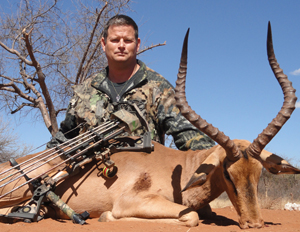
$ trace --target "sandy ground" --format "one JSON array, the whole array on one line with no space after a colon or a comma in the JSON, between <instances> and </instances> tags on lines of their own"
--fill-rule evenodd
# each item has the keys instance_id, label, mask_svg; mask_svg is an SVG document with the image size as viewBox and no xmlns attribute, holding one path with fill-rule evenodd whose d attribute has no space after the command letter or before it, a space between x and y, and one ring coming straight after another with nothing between
<instances>
[{"instance_id":1,"label":"sandy ground","mask_svg":"<svg viewBox=\"0 0 300 232\"><path fill-rule=\"evenodd\" d=\"M201 223L196 227L189 228L184 226L170 225L161 223L129 222L115 222L101 223L96 220L98 219L90 219L86 220L87 224L83 225L74 224L69 220L61 220L59 221L51 219L45 219L35 223L29 223L19 222L12 224L0 224L0 232L16 232L20 231L25 232L51 232L55 231L72 232L85 232L98 231L113 232L117 231L134 232L195 232L199 231L204 232L216 232L220 231L224 232L247 231L258 231L257 229L251 229L241 230L238 225L237 220L238 218L235 211L232 207L226 207L221 209L212 209L216 214L216 216L210 220L201 220ZM300 231L300 211L269 210L263 209L262 214L265 221L265 227L259 230L260 231L270 231L274 232L281 231Z\"/></svg>"}]
</instances>

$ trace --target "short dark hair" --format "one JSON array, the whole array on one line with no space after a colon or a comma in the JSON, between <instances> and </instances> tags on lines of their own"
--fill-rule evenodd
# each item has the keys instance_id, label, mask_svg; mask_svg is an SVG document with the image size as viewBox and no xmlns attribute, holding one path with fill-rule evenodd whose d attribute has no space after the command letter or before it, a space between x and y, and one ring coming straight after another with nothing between
<instances>
[{"instance_id":1,"label":"short dark hair","mask_svg":"<svg viewBox=\"0 0 300 232\"><path fill-rule=\"evenodd\" d=\"M102 35L105 41L107 40L108 32L109 27L115 25L128 25L133 27L135 31L135 38L137 41L138 37L138 27L134 20L128 16L120 14L121 15L116 15L109 19L104 28L103 33Z\"/></svg>"}]
</instances>

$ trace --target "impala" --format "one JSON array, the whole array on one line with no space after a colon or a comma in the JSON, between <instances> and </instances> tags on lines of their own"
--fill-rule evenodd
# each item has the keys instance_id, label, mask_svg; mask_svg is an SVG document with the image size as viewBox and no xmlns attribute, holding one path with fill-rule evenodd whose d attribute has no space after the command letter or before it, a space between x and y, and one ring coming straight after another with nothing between
<instances>
[{"instance_id":1,"label":"impala","mask_svg":"<svg viewBox=\"0 0 300 232\"><path fill-rule=\"evenodd\" d=\"M184 41L179 71L174 95L173 104L177 104L182 113L193 125L216 141L219 144L208 150L194 151L182 151L171 149L154 142L154 150L150 155L143 152L119 152L112 155L113 159L118 166L119 172L112 178L105 177L102 173L103 164L96 161L89 163L79 173L59 183L54 192L74 210L78 212L88 211L91 217L100 217L99 221L118 221L116 220L162 222L179 224L189 226L197 226L199 222L198 213L202 211L207 213L212 212L208 204L225 191L228 195L239 216L239 224L241 228L263 227L264 223L258 202L257 189L262 167L274 174L299 174L300 170L292 166L288 162L276 155L264 150L266 146L289 118L295 108L296 96L291 83L279 67L274 55L270 25L268 31L267 48L270 65L276 77L282 88L284 96L284 103L278 114L256 139L252 143L245 140L232 140L222 132L205 121L188 106L185 96L185 83L187 64L187 34ZM17 185L25 182L24 177L0 188L0 196L6 195L0 199L1 214L7 213L9 208L30 199L32 195L27 184L9 194L4 195ZM54 160L28 174L30 178L51 168L59 161L59 157ZM45 216L65 218L66 216L58 209L49 206L45 211ZM18 158L19 163L38 155L39 154ZM0 174L9 168L9 163L1 165Z\"/></svg>"}]
</instances>

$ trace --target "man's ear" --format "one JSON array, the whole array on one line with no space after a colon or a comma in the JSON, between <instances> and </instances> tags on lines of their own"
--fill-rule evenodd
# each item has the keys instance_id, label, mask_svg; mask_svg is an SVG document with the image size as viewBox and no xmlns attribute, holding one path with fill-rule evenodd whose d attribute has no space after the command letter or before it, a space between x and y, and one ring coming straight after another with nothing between
<instances>
[{"instance_id":1,"label":"man's ear","mask_svg":"<svg viewBox=\"0 0 300 232\"><path fill-rule=\"evenodd\" d=\"M140 45L141 41L139 37L137 40L137 48L136 52L138 52L140 48Z\"/></svg>"},{"instance_id":2,"label":"man's ear","mask_svg":"<svg viewBox=\"0 0 300 232\"><path fill-rule=\"evenodd\" d=\"M103 51L105 52L105 45L106 45L104 37L102 37L101 40L101 46Z\"/></svg>"}]
</instances>

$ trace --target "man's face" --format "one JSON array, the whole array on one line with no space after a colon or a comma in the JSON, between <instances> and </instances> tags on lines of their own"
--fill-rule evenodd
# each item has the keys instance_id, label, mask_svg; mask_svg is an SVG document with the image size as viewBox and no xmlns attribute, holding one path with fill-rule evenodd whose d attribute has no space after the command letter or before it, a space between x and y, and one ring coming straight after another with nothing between
<instances>
[{"instance_id":1,"label":"man's face","mask_svg":"<svg viewBox=\"0 0 300 232\"><path fill-rule=\"evenodd\" d=\"M139 49L140 43L140 38L136 42L135 36L135 32L133 27L128 25L114 25L109 27L108 32L106 43L103 37L101 43L103 50L106 54L109 64L113 62L123 62L125 63L136 62L136 55Z\"/></svg>"}]
</instances>

